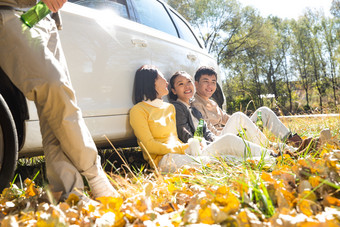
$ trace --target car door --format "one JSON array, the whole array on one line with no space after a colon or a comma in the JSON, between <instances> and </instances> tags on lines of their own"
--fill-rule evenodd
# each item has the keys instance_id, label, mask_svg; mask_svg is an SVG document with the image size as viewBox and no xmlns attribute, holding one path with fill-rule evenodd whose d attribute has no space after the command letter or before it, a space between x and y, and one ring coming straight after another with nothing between
<instances>
[{"instance_id":1,"label":"car door","mask_svg":"<svg viewBox=\"0 0 340 227\"><path fill-rule=\"evenodd\" d=\"M143 27L139 24L130 20L126 19L112 11L113 8L106 6L104 10L100 9L102 3L107 1L88 0L90 1L77 1L78 4L65 4L62 11L63 28L60 32L61 40L69 68L72 83L75 90L78 103L83 113L83 115L92 135L97 144L105 141L104 135L113 140L125 140L129 138L133 138L133 133L128 121L128 114L129 110L133 105L133 87L135 71L143 64L151 64L151 50L147 48L147 43L144 42L146 34ZM120 9L124 15L128 15L127 6L122 5Z\"/></svg>"},{"instance_id":2,"label":"car door","mask_svg":"<svg viewBox=\"0 0 340 227\"><path fill-rule=\"evenodd\" d=\"M135 7L136 19L139 23L146 25L148 30L149 30L147 38L149 45L148 47L151 53L152 64L156 65L164 74L169 79L173 73L180 70L184 70L193 76L197 68L203 65L212 66L218 69L216 62L206 51L202 46L200 42L193 32L191 28L183 18L166 4L164 2L155 0L132 0L134 9Z\"/></svg>"}]
</instances>

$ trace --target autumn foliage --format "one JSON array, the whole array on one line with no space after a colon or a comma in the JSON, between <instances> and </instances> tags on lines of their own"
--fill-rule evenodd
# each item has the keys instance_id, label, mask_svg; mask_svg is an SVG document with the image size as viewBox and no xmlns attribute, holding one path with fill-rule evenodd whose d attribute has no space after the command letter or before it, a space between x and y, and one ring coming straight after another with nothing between
<instances>
[{"instance_id":1,"label":"autumn foliage","mask_svg":"<svg viewBox=\"0 0 340 227\"><path fill-rule=\"evenodd\" d=\"M222 159L216 164L206 165L199 168L182 168L175 173L163 174L153 171L147 173L141 172L129 173L125 175L109 174L112 182L122 197L102 197L95 201L81 198L73 194L64 202L55 202L55 196L45 187L37 186L31 179L26 179L20 188L14 184L3 190L0 199L0 218L1 226L138 226L310 226L340 226L340 148L333 144L324 144L320 150L309 153L296 159L286 155L279 157L272 163L251 160L235 161ZM87 190L88 198L92 197L91 192Z\"/></svg>"}]
</instances>

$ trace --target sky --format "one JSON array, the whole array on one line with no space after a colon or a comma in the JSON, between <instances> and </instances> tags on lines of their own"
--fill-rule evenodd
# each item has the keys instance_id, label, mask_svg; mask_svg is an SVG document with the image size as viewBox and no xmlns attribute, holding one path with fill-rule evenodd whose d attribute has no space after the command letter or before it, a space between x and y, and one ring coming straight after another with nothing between
<instances>
[{"instance_id":1,"label":"sky","mask_svg":"<svg viewBox=\"0 0 340 227\"><path fill-rule=\"evenodd\" d=\"M331 16L329 9L330 9L332 0L237 0L244 6L250 5L259 10L262 16L266 17L271 14L272 15L277 16L284 19L284 18L293 19L298 19L298 17L303 15L304 10L308 7L314 9L318 9L316 10L322 9L327 17Z\"/></svg>"}]
</instances>

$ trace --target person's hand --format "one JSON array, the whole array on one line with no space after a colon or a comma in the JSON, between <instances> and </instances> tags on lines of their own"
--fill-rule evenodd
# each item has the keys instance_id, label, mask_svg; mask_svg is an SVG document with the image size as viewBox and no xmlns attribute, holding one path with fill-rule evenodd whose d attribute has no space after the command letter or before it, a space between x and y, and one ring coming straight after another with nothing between
<instances>
[{"instance_id":1,"label":"person's hand","mask_svg":"<svg viewBox=\"0 0 340 227\"><path fill-rule=\"evenodd\" d=\"M201 149L201 145L198 139L192 138L191 137L188 141L189 146L185 151L186 154L194 156L198 156L201 155L202 151Z\"/></svg>"},{"instance_id":2,"label":"person's hand","mask_svg":"<svg viewBox=\"0 0 340 227\"><path fill-rule=\"evenodd\" d=\"M206 138L202 138L202 141L200 142L201 150L203 150L207 147L207 143L205 139Z\"/></svg>"},{"instance_id":3,"label":"person's hand","mask_svg":"<svg viewBox=\"0 0 340 227\"><path fill-rule=\"evenodd\" d=\"M42 0L53 13L54 11L54 13L58 11L64 4L65 2L66 4L67 0Z\"/></svg>"}]
</instances>

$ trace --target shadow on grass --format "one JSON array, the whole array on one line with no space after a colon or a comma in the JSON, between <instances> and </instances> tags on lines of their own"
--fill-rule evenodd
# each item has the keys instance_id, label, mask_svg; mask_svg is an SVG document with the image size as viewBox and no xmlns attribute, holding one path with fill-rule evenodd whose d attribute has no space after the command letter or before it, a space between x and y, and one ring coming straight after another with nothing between
<instances>
[{"instance_id":1,"label":"shadow on grass","mask_svg":"<svg viewBox=\"0 0 340 227\"><path fill-rule=\"evenodd\" d=\"M125 164L126 163L132 171L136 172L140 172L140 170L150 170L148 163L144 159L141 151L139 147L132 147L130 148L118 148L116 153L113 149L99 149L98 153L101 157L102 165L106 172L123 175L129 172ZM35 180L36 185L43 186L47 184L48 182L46 175L45 159L44 156L37 156L39 157L26 158L22 158L18 160L17 168L15 174L15 179L14 183L20 188L26 178L32 179L35 177L34 182ZM124 159L125 163L123 162L122 158ZM117 151L119 154L118 156Z\"/></svg>"}]
</instances>

